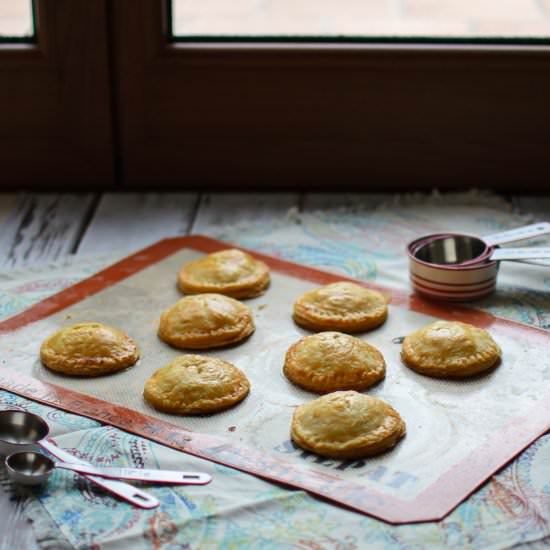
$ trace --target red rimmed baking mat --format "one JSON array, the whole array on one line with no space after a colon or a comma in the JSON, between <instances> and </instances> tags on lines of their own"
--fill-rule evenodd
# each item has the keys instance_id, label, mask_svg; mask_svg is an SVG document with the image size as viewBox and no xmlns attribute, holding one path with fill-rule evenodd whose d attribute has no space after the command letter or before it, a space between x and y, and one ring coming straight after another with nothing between
<instances>
[{"instance_id":1,"label":"red rimmed baking mat","mask_svg":"<svg viewBox=\"0 0 550 550\"><path fill-rule=\"evenodd\" d=\"M459 306L438 305L395 290L376 287L391 297L390 315L383 327L360 336L380 348L387 361L387 379L368 393L384 398L399 410L407 423L408 435L394 450L372 459L349 461L328 460L298 449L290 441L288 431L294 406L316 397L291 385L280 372L287 347L306 333L291 321L291 307L295 297L313 286L347 278L250 252L270 265L274 279L266 295L246 302L254 312L257 330L244 344L208 353L229 360L246 372L252 384L251 394L242 404L221 414L205 417L175 417L152 410L141 398L143 383L152 372L180 353L157 340L156 333L160 312L181 297L175 285L175 273L183 262L230 245L202 237L185 237L161 241L0 324L0 348L5 367L1 369L0 386L15 393L105 422L181 450L308 491L393 523L434 520L444 516L488 477L550 427L546 403L549 396L550 363L544 351L549 341L547 332ZM396 339L436 318L458 319L488 328L504 349L503 362L495 371L472 380L454 381L434 380L414 373L401 364ZM36 357L42 339L60 326L93 319L122 328L141 344L142 358L136 366L121 373L95 379L76 379L57 375L43 368Z\"/></svg>"}]
</instances>

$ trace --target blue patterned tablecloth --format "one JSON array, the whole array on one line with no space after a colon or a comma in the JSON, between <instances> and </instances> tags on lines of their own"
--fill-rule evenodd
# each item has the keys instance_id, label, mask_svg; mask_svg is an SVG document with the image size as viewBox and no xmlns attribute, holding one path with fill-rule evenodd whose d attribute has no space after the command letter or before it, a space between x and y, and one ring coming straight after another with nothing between
<instances>
[{"instance_id":1,"label":"blue patterned tablecloth","mask_svg":"<svg viewBox=\"0 0 550 550\"><path fill-rule=\"evenodd\" d=\"M121 465L204 470L214 475L214 482L204 487L153 486L149 489L162 501L159 509L143 511L116 500L70 472L57 470L43 489L35 491L35 497L68 542L76 548L180 549L185 548L291 548L299 550L407 549L438 548L463 549L502 549L521 545L537 548L550 547L550 434L539 439L446 518L438 523L393 526L321 501L301 491L278 487L249 475L180 453L117 429L0 391L0 407L27 409L46 418L58 444L99 465ZM527 219L511 212L505 204L492 196L482 201L477 193L455 197L403 198L373 210L327 211L302 215L291 211L287 219L276 223L216 228L213 236L289 260L401 288L408 285L403 243L422 234L447 229L484 234L523 224ZM499 292L475 306L494 313L541 327L550 327L550 269L510 264L502 267L499 277ZM106 258L70 261L61 266L0 274L0 317L5 318L81 279L107 264Z\"/></svg>"}]
</instances>

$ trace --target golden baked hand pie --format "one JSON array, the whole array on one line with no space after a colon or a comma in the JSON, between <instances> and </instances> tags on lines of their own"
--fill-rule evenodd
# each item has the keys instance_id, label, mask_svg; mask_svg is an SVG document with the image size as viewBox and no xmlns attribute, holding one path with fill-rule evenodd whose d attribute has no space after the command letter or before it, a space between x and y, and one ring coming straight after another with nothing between
<instances>
[{"instance_id":1,"label":"golden baked hand pie","mask_svg":"<svg viewBox=\"0 0 550 550\"><path fill-rule=\"evenodd\" d=\"M114 372L133 365L139 359L139 351L136 343L120 330L98 323L81 323L60 329L45 340L41 345L40 356L42 363L49 369L66 374L78 376L95 376Z\"/></svg>"},{"instance_id":2,"label":"golden baked hand pie","mask_svg":"<svg viewBox=\"0 0 550 550\"><path fill-rule=\"evenodd\" d=\"M317 334L304 337L289 348L286 354L283 371L288 379L307 390L319 393L325 393L340 390L355 390L360 391L366 389L385 377L385 361L380 351L366 342L352 336L337 332L322 332Z\"/></svg>"},{"instance_id":3,"label":"golden baked hand pie","mask_svg":"<svg viewBox=\"0 0 550 550\"><path fill-rule=\"evenodd\" d=\"M325 395L298 407L294 412L291 428L291 437L299 446L320 455L337 458L351 459L374 455L394 446L405 433L406 429L405 423L395 409L380 399L352 391L339 391Z\"/></svg>"},{"instance_id":4,"label":"golden baked hand pie","mask_svg":"<svg viewBox=\"0 0 550 550\"><path fill-rule=\"evenodd\" d=\"M436 377L448 377L452 378L470 376L492 367L500 360L501 350L487 331L466 323L442 320L434 322L407 336L403 342L401 354L403 360L407 366L420 373Z\"/></svg>"},{"instance_id":5,"label":"golden baked hand pie","mask_svg":"<svg viewBox=\"0 0 550 550\"><path fill-rule=\"evenodd\" d=\"M294 304L293 316L296 323L308 329L315 330L335 330L347 332L357 332L371 329L383 323L387 317L387 305L385 297L379 292L371 290L350 282L337 282L306 292Z\"/></svg>"},{"instance_id":6,"label":"golden baked hand pie","mask_svg":"<svg viewBox=\"0 0 550 550\"><path fill-rule=\"evenodd\" d=\"M261 295L269 285L270 280L269 269L266 264L237 249L229 249L210 254L200 259L185 263L178 274L178 287L186 294L209 293L219 293L236 298L247 298Z\"/></svg>"},{"instance_id":7,"label":"golden baked hand pie","mask_svg":"<svg viewBox=\"0 0 550 550\"><path fill-rule=\"evenodd\" d=\"M223 346L243 340L255 330L251 309L235 299L219 294L200 294L183 297L171 307L162 313L158 331L158 336L167 343L177 348L202 349Z\"/></svg>"},{"instance_id":8,"label":"golden baked hand pie","mask_svg":"<svg viewBox=\"0 0 550 550\"><path fill-rule=\"evenodd\" d=\"M160 411L179 414L204 414L216 412L229 408L244 399L249 392L250 385L243 372L228 362L215 358L189 354L178 357L165 366L157 370L146 382L144 388L144 397L147 402Z\"/></svg>"}]
</instances>

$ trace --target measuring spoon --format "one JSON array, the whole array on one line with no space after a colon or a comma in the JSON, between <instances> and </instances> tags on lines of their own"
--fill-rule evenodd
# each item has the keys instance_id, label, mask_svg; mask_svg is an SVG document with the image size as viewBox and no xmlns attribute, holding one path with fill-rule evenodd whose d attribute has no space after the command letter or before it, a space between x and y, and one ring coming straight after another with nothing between
<instances>
[{"instance_id":1,"label":"measuring spoon","mask_svg":"<svg viewBox=\"0 0 550 550\"><path fill-rule=\"evenodd\" d=\"M125 479L150 482L157 482L175 484L184 484L203 485L209 483L212 479L210 475L196 472L187 472L151 469L106 467L98 467L54 461L42 453L29 451L10 454L5 461L9 478L23 485L33 485L43 483L55 468L60 468L73 471L78 473L98 476L113 479Z\"/></svg>"},{"instance_id":2,"label":"measuring spoon","mask_svg":"<svg viewBox=\"0 0 550 550\"><path fill-rule=\"evenodd\" d=\"M23 451L36 450L41 447L65 462L91 466L88 462L79 459L58 447L46 438L49 432L49 425L39 416L25 411L15 410L2 410L0 414L0 455L5 456L17 452ZM157 498L142 490L130 484L120 481L105 479L98 476L85 474L87 478L107 491L139 507L149 509L159 506L160 502Z\"/></svg>"}]
</instances>

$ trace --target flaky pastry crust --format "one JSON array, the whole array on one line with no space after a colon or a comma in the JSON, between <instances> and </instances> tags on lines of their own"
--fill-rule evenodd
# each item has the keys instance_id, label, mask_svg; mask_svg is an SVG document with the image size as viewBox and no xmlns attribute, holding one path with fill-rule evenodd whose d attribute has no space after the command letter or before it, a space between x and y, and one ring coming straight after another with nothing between
<instances>
[{"instance_id":1,"label":"flaky pastry crust","mask_svg":"<svg viewBox=\"0 0 550 550\"><path fill-rule=\"evenodd\" d=\"M250 255L237 249L229 249L210 254L200 259L186 263L181 269L178 276L178 285L181 291L187 294L210 293L218 293L237 298L248 298L258 296L264 293L270 282L269 269L265 263L255 259Z\"/></svg>"},{"instance_id":2,"label":"flaky pastry crust","mask_svg":"<svg viewBox=\"0 0 550 550\"><path fill-rule=\"evenodd\" d=\"M291 428L291 437L299 446L322 456L349 459L375 455L393 447L406 431L405 423L395 409L382 400L353 391L340 391L325 395L298 407L294 412Z\"/></svg>"},{"instance_id":3,"label":"flaky pastry crust","mask_svg":"<svg viewBox=\"0 0 550 550\"><path fill-rule=\"evenodd\" d=\"M320 393L326 393L341 390L365 390L385 377L385 361L380 351L373 346L355 337L338 332L322 332L314 335L307 336L292 345L286 353L283 371L286 377L294 383L309 391Z\"/></svg>"},{"instance_id":4,"label":"flaky pastry crust","mask_svg":"<svg viewBox=\"0 0 550 550\"><path fill-rule=\"evenodd\" d=\"M302 295L294 304L293 316L296 323L305 328L312 330L332 330L348 332L358 332L367 330L377 327L386 320L388 311L386 299L381 293L350 282L338 282L311 290Z\"/></svg>"},{"instance_id":5,"label":"flaky pastry crust","mask_svg":"<svg viewBox=\"0 0 550 550\"><path fill-rule=\"evenodd\" d=\"M250 384L244 373L233 365L220 359L189 354L178 357L167 365L157 370L146 382L144 388L144 397L147 402L160 411L177 414L205 414L217 412L228 408L238 403L246 397L250 389Z\"/></svg>"},{"instance_id":6,"label":"flaky pastry crust","mask_svg":"<svg viewBox=\"0 0 550 550\"><path fill-rule=\"evenodd\" d=\"M162 313L159 325L158 336L165 342L179 349L203 349L223 346L241 341L252 333L255 329L252 313L249 307L234 299L220 294L201 294L183 297L171 307Z\"/></svg>"},{"instance_id":7,"label":"flaky pastry crust","mask_svg":"<svg viewBox=\"0 0 550 550\"><path fill-rule=\"evenodd\" d=\"M445 321L441 320L430 324L407 336L403 341L401 355L405 364L414 370L427 375L438 377L458 378L473 375L493 367L499 362L501 355L501 350L489 333L485 330L469 324L455 321Z\"/></svg>"},{"instance_id":8,"label":"flaky pastry crust","mask_svg":"<svg viewBox=\"0 0 550 550\"><path fill-rule=\"evenodd\" d=\"M100 323L81 323L62 328L48 337L41 345L40 356L42 363L51 370L75 376L97 376L121 370L135 364L139 357L138 345L122 331Z\"/></svg>"}]
</instances>

